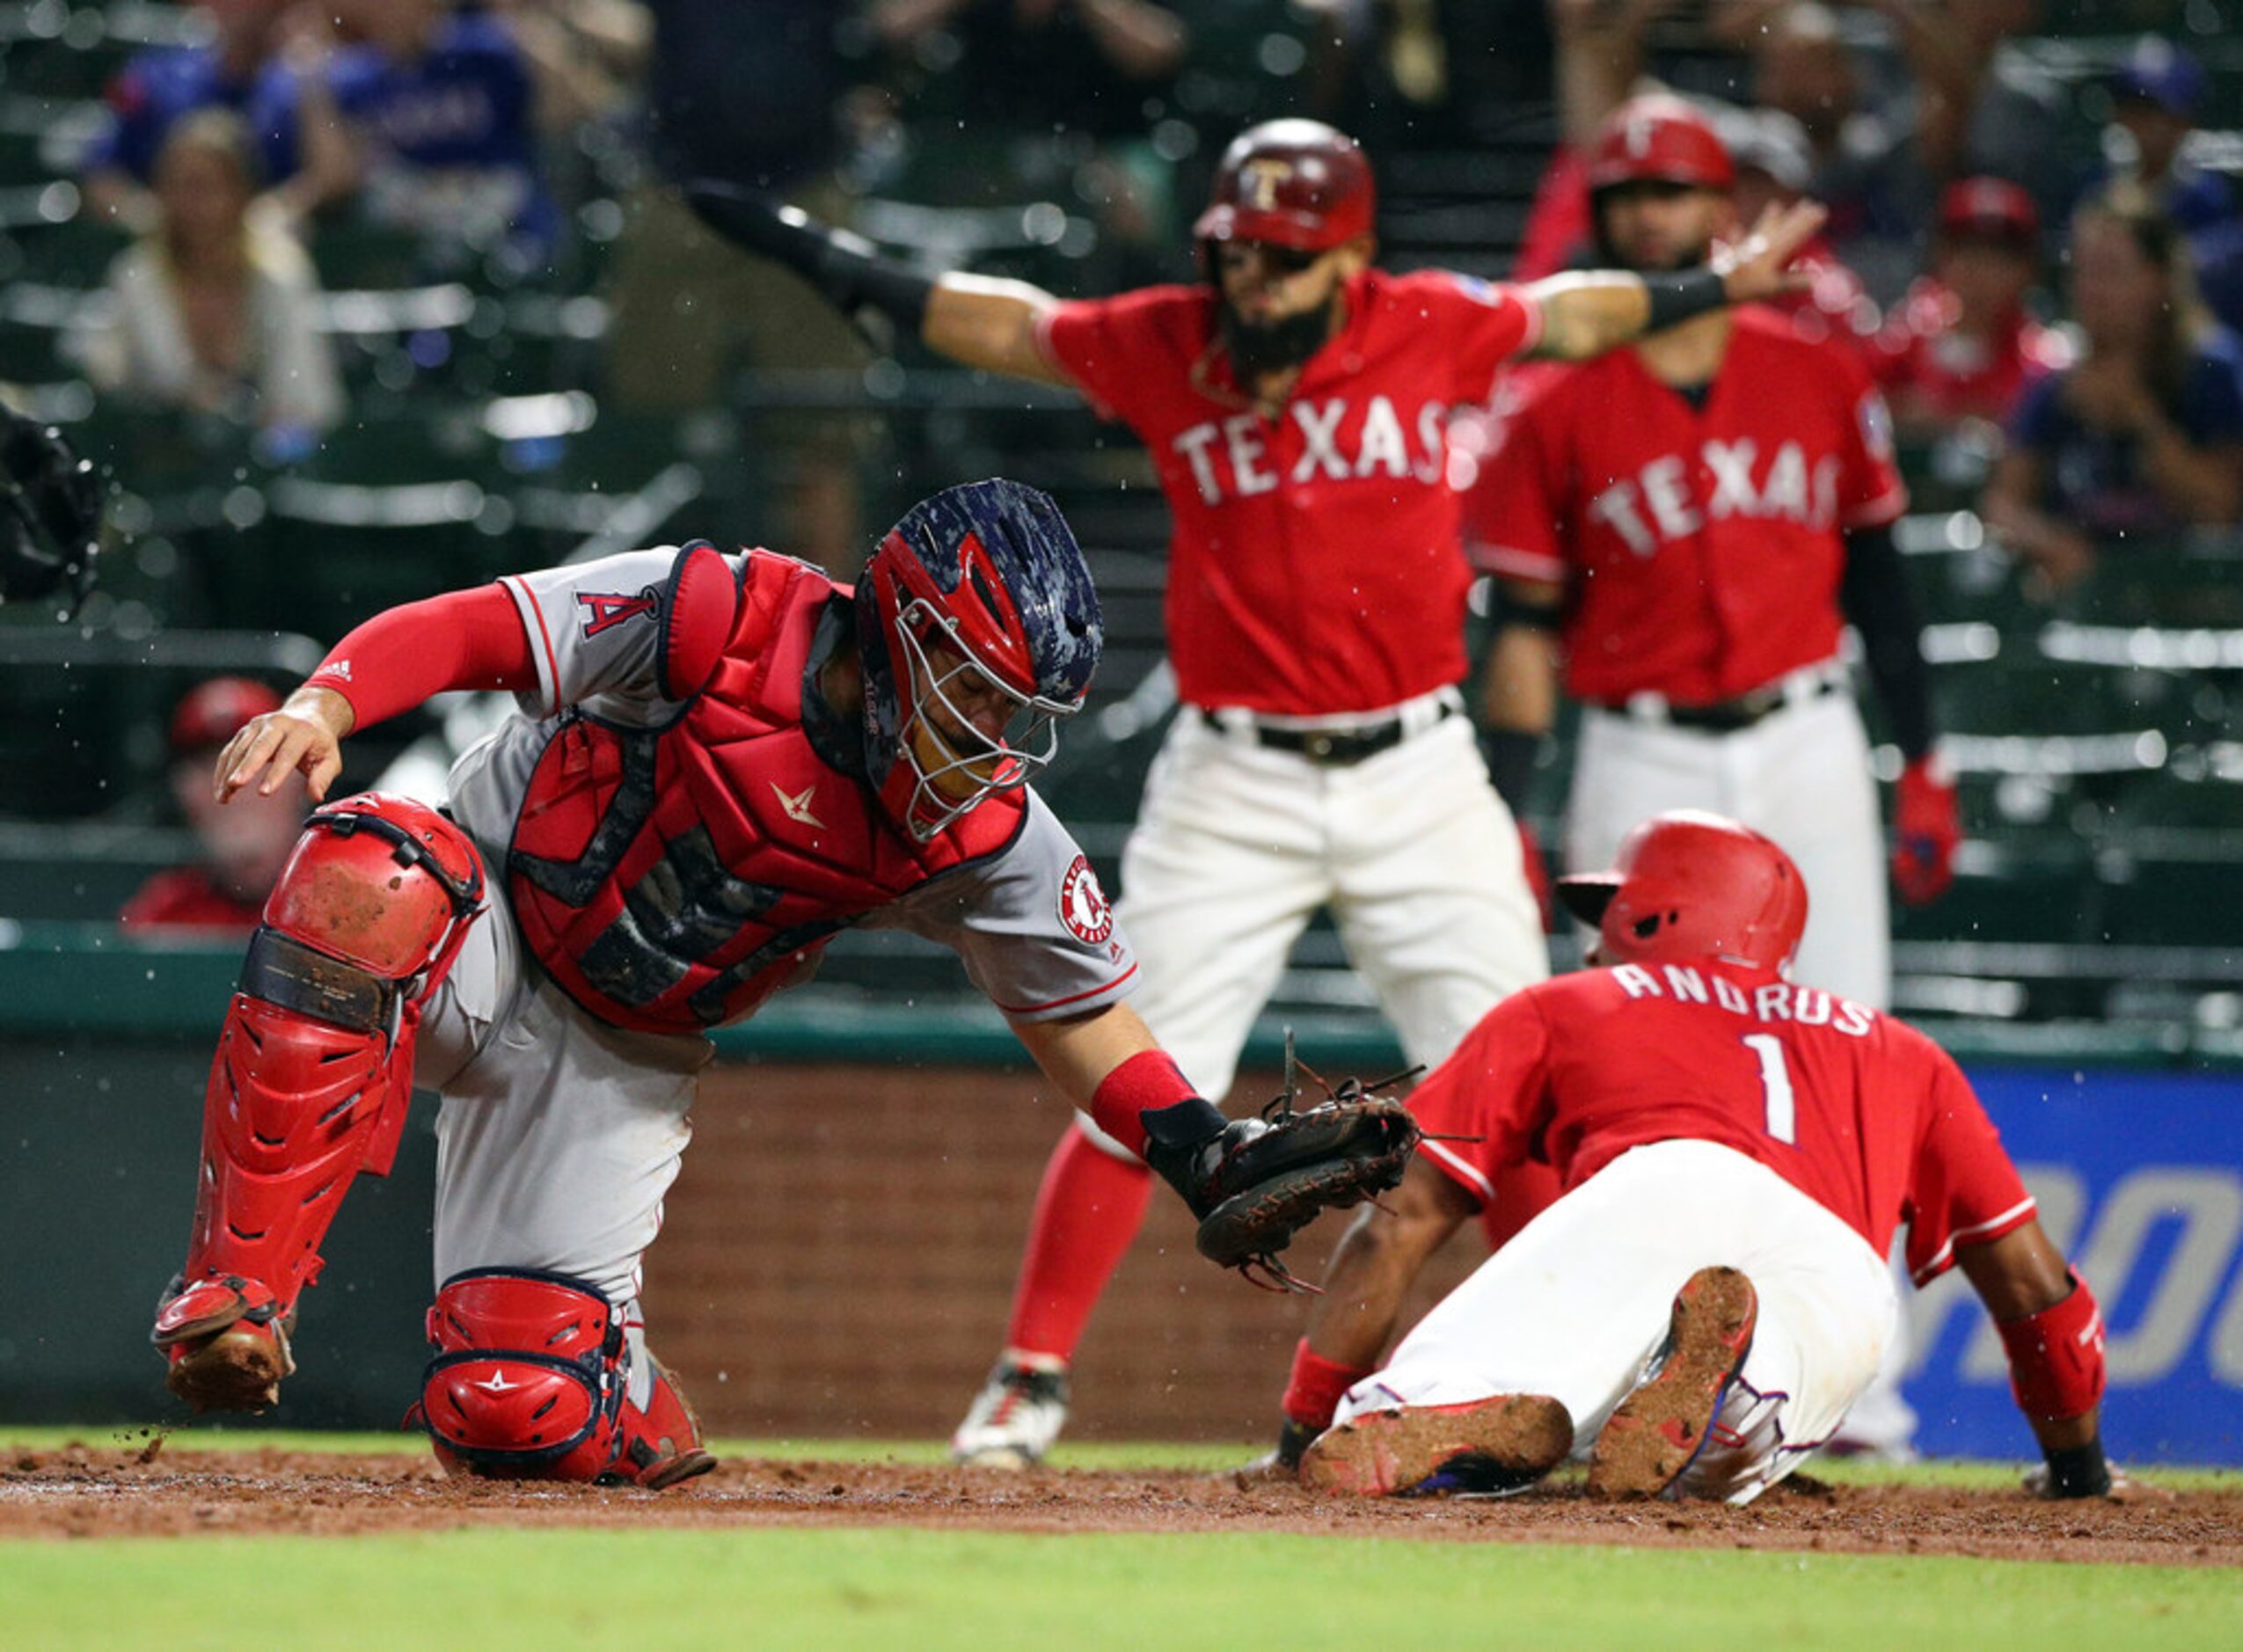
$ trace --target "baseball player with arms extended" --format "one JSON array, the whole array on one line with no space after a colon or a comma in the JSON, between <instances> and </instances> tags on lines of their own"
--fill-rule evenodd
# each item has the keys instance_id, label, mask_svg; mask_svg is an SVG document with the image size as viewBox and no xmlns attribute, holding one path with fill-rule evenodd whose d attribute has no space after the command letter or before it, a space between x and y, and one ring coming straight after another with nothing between
<instances>
[{"instance_id":1,"label":"baseball player with arms extended","mask_svg":"<svg viewBox=\"0 0 2243 1652\"><path fill-rule=\"evenodd\" d=\"M1122 862L1123 909L1143 966L1143 1013L1202 1092L1221 1096L1296 938L1324 906L1414 1062L1435 1062L1501 996L1546 974L1546 955L1514 823L1487 784L1459 694L1467 586L1444 428L1453 407L1484 399L1501 363L1522 352L1586 358L1655 329L1788 289L1787 259L1821 221L1812 206L1773 213L1736 252L1690 272L1571 274L1516 289L1436 272L1395 276L1373 267L1374 179L1354 141L1318 122L1289 119L1251 128L1222 157L1210 205L1195 225L1208 280L1069 303L1027 285L948 273L932 281L793 212L717 186L688 191L712 227L798 269L847 311L873 309L964 364L1077 389L1145 442L1173 519L1165 630L1184 709L1158 757ZM1078 1121L1047 1168L1001 1359L953 1441L961 1459L1019 1466L1041 1457L1064 1422L1067 1368L1092 1306L1139 1226L1149 1194L1144 1168L1119 1143Z\"/></svg>"},{"instance_id":2,"label":"baseball player with arms extended","mask_svg":"<svg viewBox=\"0 0 2243 1652\"><path fill-rule=\"evenodd\" d=\"M1314 1490L1364 1495L1508 1490L1529 1484L1571 1452L1588 1455L1592 1495L1692 1495L1745 1504L1794 1470L1827 1437L1874 1372L1898 1313L1886 1248L1905 1217L1909 1268L1919 1286L1958 1264L1997 1320L2018 1399L2048 1459L2035 1488L2061 1498L2124 1494L2102 1457L2096 1417L2106 1370L2096 1299L2047 1237L1993 1127L1953 1061L1921 1034L1856 1001L1786 977L1808 910L1801 872L1770 838L1721 816L1681 810L1648 820L1626 839L1611 871L1560 881L1567 905L1597 929L1589 969L1526 989L1494 1010L1409 1101L1428 1137L1387 1212L1367 1211L1342 1238L1296 1363L1287 1425L1294 1437L1336 1420L1306 1448L1300 1476ZM1510 1166L1531 1159L1553 1168L1563 1194L1378 1360L1411 1279Z\"/></svg>"},{"instance_id":3,"label":"baseball player with arms extended","mask_svg":"<svg viewBox=\"0 0 2243 1652\"><path fill-rule=\"evenodd\" d=\"M1564 837L1569 865L1606 865L1630 825L1660 808L1700 806L1737 816L1783 843L1816 890L1816 917L1802 944L1802 973L1856 1001L1881 1006L1889 998L1889 927L1877 804L1864 728L1838 654L1847 621L1861 633L1868 671L1903 755L1893 874L1904 899L1932 900L1947 886L1960 831L1953 786L1936 764L1918 623L1889 526L1906 508L1884 407L1852 349L1799 338L1788 322L1761 309L1713 313L1582 367L1537 369L1497 430L1472 498L1467 533L1476 559L1498 577L1497 625L1484 696L1496 786L1517 808L1563 685L1585 707ZM1681 99L1654 95L1625 104L1604 126L1589 171L1599 236L1613 260L1647 272L1692 266L1733 223L1731 159L1705 118Z\"/></svg>"},{"instance_id":4,"label":"baseball player with arms extended","mask_svg":"<svg viewBox=\"0 0 2243 1652\"><path fill-rule=\"evenodd\" d=\"M521 711L453 768L451 815L375 793L317 809L263 913L213 1062L189 1254L155 1321L172 1389L200 1407L260 1409L276 1400L301 1294L319 1271L318 1245L354 1174L388 1169L413 1084L440 1093L433 1357L417 1408L447 1466L488 1474L667 1485L711 1466L678 1387L644 1346L639 1267L683 1152L706 1034L811 975L831 936L850 926L905 928L952 946L1057 1087L1171 1180L1201 1217L1261 1185L1241 1166L1280 1159L1291 1131L1224 1116L1195 1094L1122 999L1137 969L1079 850L1026 785L1086 691L1102 638L1089 571L1056 505L1019 484L993 480L946 490L915 508L879 545L854 593L789 557L694 542L526 575L386 611L352 632L278 711L252 719L218 757L216 793L274 794L300 771L318 800L340 770L340 740L449 689L511 690ZM1317 1184L1336 1203L1399 1179L1399 1159L1359 1187ZM1309 1214L1297 1206L1246 1251L1275 1250Z\"/></svg>"}]
</instances>

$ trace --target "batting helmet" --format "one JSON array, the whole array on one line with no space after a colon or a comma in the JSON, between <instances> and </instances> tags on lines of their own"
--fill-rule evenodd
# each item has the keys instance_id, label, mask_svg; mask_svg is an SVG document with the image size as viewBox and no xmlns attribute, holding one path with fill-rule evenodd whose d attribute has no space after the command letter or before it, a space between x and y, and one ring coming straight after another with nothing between
<instances>
[{"instance_id":1,"label":"batting helmet","mask_svg":"<svg viewBox=\"0 0 2243 1652\"><path fill-rule=\"evenodd\" d=\"M1056 754L1058 721L1080 709L1100 655L1103 629L1096 591L1079 546L1054 501L1036 490L1002 479L951 487L917 504L890 530L868 562L856 590L868 774L891 813L921 842L928 841L991 793L1023 785ZM974 711L995 705L1005 711L1001 736L977 727Z\"/></svg>"},{"instance_id":2,"label":"batting helmet","mask_svg":"<svg viewBox=\"0 0 2243 1652\"><path fill-rule=\"evenodd\" d=\"M188 691L175 706L169 727L169 742L173 753L185 756L223 745L252 718L280 710L282 698L266 684L248 678L230 676L209 678Z\"/></svg>"},{"instance_id":3,"label":"batting helmet","mask_svg":"<svg viewBox=\"0 0 2243 1652\"><path fill-rule=\"evenodd\" d=\"M1602 954L1611 962L1713 957L1757 968L1783 969L1794 954L1807 918L1808 895L1799 868L1772 839L1728 818L1700 810L1677 810L1661 814L1636 826L1622 843L1611 870L1560 879L1559 893L1570 912L1599 929Z\"/></svg>"},{"instance_id":4,"label":"batting helmet","mask_svg":"<svg viewBox=\"0 0 2243 1652\"><path fill-rule=\"evenodd\" d=\"M1735 187L1735 170L1732 157L1709 120L1689 102L1669 94L1650 94L1633 99L1613 112L1603 126L1589 159L1587 181L1593 194L1635 182L1664 182L1727 193Z\"/></svg>"},{"instance_id":5,"label":"batting helmet","mask_svg":"<svg viewBox=\"0 0 2243 1652\"><path fill-rule=\"evenodd\" d=\"M1209 205L1195 223L1194 235L1200 242L1238 240L1268 243L1304 251L1322 252L1371 232L1375 211L1375 187L1370 165L1355 140L1328 125L1307 119L1282 119L1253 127L1234 139L1221 158Z\"/></svg>"}]
</instances>

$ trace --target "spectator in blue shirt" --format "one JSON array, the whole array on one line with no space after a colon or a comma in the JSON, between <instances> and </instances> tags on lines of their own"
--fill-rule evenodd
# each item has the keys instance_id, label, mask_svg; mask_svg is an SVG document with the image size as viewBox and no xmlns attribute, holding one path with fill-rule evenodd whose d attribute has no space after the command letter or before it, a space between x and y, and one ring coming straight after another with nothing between
<instances>
[{"instance_id":1,"label":"spectator in blue shirt","mask_svg":"<svg viewBox=\"0 0 2243 1652\"><path fill-rule=\"evenodd\" d=\"M2027 390L2012 419L2009 447L1989 485L1984 510L1990 527L2061 588L2086 574L2101 554L2132 540L2166 538L2194 527L2232 527L2243 514L2243 343L2214 322L2196 296L2185 237L2139 190L2122 185L2084 206L2073 218L2069 297L2084 346L2080 361Z\"/></svg>"},{"instance_id":2,"label":"spectator in blue shirt","mask_svg":"<svg viewBox=\"0 0 2243 1652\"><path fill-rule=\"evenodd\" d=\"M530 266L548 259L560 231L561 215L546 186L538 155L540 128L564 126L584 112L496 15L457 10L451 0L329 0L328 6L351 45L328 46L301 59L307 154L313 149L310 124L332 119L340 142L318 145L322 199L354 196L368 220L418 232L435 255L508 248ZM332 116L311 87L314 80L332 106Z\"/></svg>"},{"instance_id":3,"label":"spectator in blue shirt","mask_svg":"<svg viewBox=\"0 0 2243 1652\"><path fill-rule=\"evenodd\" d=\"M2189 141L2211 88L2205 69L2193 55L2159 36L2144 36L2111 81L2114 125L2125 135L2122 151L2131 155L2119 175L2137 184L2188 238L2201 289L2214 312L2230 328L2243 327L2243 207L2228 176L2198 164L2190 153Z\"/></svg>"},{"instance_id":4,"label":"spectator in blue shirt","mask_svg":"<svg viewBox=\"0 0 2243 1652\"><path fill-rule=\"evenodd\" d=\"M281 0L210 0L198 7L209 37L201 44L159 47L135 55L106 89L106 117L81 162L84 193L96 215L136 230L151 227L157 212L150 190L158 156L172 128L187 114L216 106L238 113L250 128L261 174L269 186L296 172L291 82L272 62L276 23L284 9Z\"/></svg>"}]
</instances>

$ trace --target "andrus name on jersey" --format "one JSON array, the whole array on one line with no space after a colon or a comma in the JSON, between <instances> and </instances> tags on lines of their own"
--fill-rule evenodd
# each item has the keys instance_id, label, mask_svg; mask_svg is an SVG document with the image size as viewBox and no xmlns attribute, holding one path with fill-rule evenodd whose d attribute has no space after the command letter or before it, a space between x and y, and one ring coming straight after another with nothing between
<instances>
[{"instance_id":1,"label":"andrus name on jersey","mask_svg":"<svg viewBox=\"0 0 2243 1652\"><path fill-rule=\"evenodd\" d=\"M1681 1002L1709 1005L1762 1022L1791 1021L1802 1026L1829 1026L1848 1036L1865 1037L1874 1025L1874 1012L1860 1005L1823 990L1778 982L1757 985L1750 992L1717 973L1702 974L1695 969L1677 965L1663 965L1657 975L1645 966L1624 963L1611 971L1614 981L1633 999L1664 998Z\"/></svg>"},{"instance_id":2,"label":"andrus name on jersey","mask_svg":"<svg viewBox=\"0 0 2243 1652\"><path fill-rule=\"evenodd\" d=\"M1734 517L1789 521L1823 530L1835 525L1841 461L1827 454L1810 465L1800 442L1786 440L1762 465L1757 443L1750 437L1729 442L1708 439L1701 446L1702 464L1694 471L1682 455L1664 455L1597 493L1587 506L1589 516L1611 528L1637 556L1648 558L1661 542L1688 538L1709 523ZM1710 494L1700 479L1711 477Z\"/></svg>"},{"instance_id":3,"label":"andrus name on jersey","mask_svg":"<svg viewBox=\"0 0 2243 1652\"><path fill-rule=\"evenodd\" d=\"M1255 412L1194 425L1173 438L1172 446L1189 464L1201 500L1212 507L1227 496L1247 497L1321 479L1343 481L1381 475L1432 484L1443 475L1448 404L1436 400L1422 401L1412 423L1416 437L1415 453L1392 399L1382 394L1369 398L1357 421L1349 419L1355 405L1346 397L1289 402L1285 413L1300 437L1300 452L1288 464L1278 450L1290 445L1289 432Z\"/></svg>"}]
</instances>

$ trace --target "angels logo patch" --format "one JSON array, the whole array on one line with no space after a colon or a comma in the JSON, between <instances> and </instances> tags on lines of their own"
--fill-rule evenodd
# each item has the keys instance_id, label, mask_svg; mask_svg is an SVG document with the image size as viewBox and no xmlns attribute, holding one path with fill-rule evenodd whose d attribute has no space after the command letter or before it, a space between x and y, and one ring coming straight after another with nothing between
<instances>
[{"instance_id":1,"label":"angels logo patch","mask_svg":"<svg viewBox=\"0 0 2243 1652\"><path fill-rule=\"evenodd\" d=\"M575 600L588 611L582 622L582 633L588 640L635 618L654 618L659 597L651 586L631 596L619 594L579 593Z\"/></svg>"},{"instance_id":2,"label":"angels logo patch","mask_svg":"<svg viewBox=\"0 0 2243 1652\"><path fill-rule=\"evenodd\" d=\"M1098 946L1106 942L1114 932L1114 917L1111 906L1086 857L1078 854L1061 881L1057 912L1065 929L1085 945Z\"/></svg>"}]
</instances>

